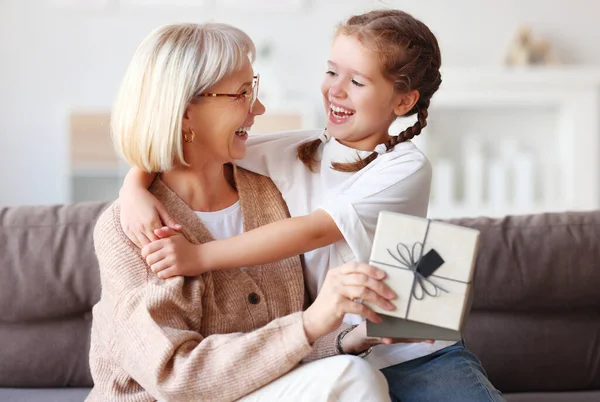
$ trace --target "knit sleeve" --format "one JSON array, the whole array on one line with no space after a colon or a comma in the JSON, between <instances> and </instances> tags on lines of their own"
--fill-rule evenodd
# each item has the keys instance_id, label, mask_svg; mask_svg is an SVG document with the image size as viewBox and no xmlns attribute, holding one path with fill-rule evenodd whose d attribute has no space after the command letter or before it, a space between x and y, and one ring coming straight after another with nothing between
<instances>
[{"instance_id":1,"label":"knit sleeve","mask_svg":"<svg viewBox=\"0 0 600 402\"><path fill-rule=\"evenodd\" d=\"M110 316L107 327L101 331L107 331L108 347L119 366L154 397L160 400L230 400L237 399L267 384L295 367L312 349L307 341L300 312L277 319L265 326L250 333L237 333L203 336L196 331L202 316L202 300L204 285L201 279L176 277L165 280L158 279L147 267L138 250L123 234L112 207L99 220L94 233L94 241L100 267L103 290L101 303Z\"/></svg>"},{"instance_id":2,"label":"knit sleeve","mask_svg":"<svg viewBox=\"0 0 600 402\"><path fill-rule=\"evenodd\" d=\"M317 339L314 343L311 353L302 360L302 363L308 363L312 361L328 357L334 356L339 354L336 347L337 339L338 335L345 329L350 325L343 322L340 327L334 331Z\"/></svg>"}]
</instances>

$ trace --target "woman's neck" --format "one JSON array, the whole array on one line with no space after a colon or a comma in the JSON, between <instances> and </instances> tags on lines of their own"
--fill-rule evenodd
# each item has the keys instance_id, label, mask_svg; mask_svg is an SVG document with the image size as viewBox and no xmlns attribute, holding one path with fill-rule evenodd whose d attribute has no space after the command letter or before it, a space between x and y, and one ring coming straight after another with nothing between
<instances>
[{"instance_id":1,"label":"woman's neck","mask_svg":"<svg viewBox=\"0 0 600 402\"><path fill-rule=\"evenodd\" d=\"M176 168L168 172L161 174L162 181L169 187L191 208L196 211L201 211L205 212L218 211L234 204L239 198L234 185L233 176L233 167L229 164L211 164L196 168L188 167L182 167Z\"/></svg>"}]
</instances>

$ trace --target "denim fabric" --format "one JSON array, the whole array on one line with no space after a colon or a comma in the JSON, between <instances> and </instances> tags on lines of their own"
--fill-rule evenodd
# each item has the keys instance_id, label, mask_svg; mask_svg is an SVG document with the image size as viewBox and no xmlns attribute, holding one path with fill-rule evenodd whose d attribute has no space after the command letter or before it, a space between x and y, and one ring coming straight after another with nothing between
<instances>
[{"instance_id":1,"label":"denim fabric","mask_svg":"<svg viewBox=\"0 0 600 402\"><path fill-rule=\"evenodd\" d=\"M500 392L491 384L478 358L465 347L463 343L459 343L440 350L427 356L381 369L388 382L390 390L390 396L393 402L456 402L505 401Z\"/></svg>"}]
</instances>

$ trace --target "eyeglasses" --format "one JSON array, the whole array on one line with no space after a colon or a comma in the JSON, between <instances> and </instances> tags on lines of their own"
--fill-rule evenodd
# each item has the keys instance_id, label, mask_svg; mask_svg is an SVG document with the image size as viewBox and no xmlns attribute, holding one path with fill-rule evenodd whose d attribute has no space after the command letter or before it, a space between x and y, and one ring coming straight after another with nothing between
<instances>
[{"instance_id":1,"label":"eyeglasses","mask_svg":"<svg viewBox=\"0 0 600 402\"><path fill-rule=\"evenodd\" d=\"M253 77L252 88L252 92L250 93L227 94L221 93L201 93L194 96L201 97L228 97L233 98L240 99L244 98L249 103L250 107L250 112L252 112L255 103L258 96L259 84L259 73Z\"/></svg>"}]
</instances>

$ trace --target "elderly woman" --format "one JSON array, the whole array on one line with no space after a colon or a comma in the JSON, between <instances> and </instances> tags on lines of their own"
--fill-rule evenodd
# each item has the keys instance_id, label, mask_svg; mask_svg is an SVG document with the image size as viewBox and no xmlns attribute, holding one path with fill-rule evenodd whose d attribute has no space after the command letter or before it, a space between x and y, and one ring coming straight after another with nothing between
<instances>
[{"instance_id":1,"label":"elderly woman","mask_svg":"<svg viewBox=\"0 0 600 402\"><path fill-rule=\"evenodd\" d=\"M380 318L363 304L351 301L358 297L389 310L394 293L381 282L384 272L364 264L350 264L331 270L316 301L303 312L305 293L300 260L296 257L266 265L211 272L192 278L159 279L148 267L138 247L129 240L120 227L118 200L99 218L94 235L102 282L102 297L94 309L90 363L95 385L88 401L219 400L389 400L387 385L382 375L359 357L332 355L364 349L364 343L339 345L342 317L347 313L356 313L377 322ZM288 216L286 205L270 179L232 166L231 161L245 157L247 131L256 115L264 113L264 107L257 98L258 80L251 68L255 47L248 36L236 28L221 24L182 24L163 27L150 34L138 48L126 73L111 119L115 147L127 162L148 172L159 172L150 189L182 227L182 235L194 244L231 236Z\"/></svg>"}]
</instances>

